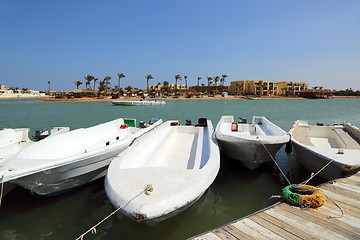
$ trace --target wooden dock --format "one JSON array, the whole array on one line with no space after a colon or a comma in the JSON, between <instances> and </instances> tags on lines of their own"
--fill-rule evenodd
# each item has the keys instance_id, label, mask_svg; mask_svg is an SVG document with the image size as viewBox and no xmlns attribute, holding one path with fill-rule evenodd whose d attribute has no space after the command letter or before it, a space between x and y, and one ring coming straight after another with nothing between
<instances>
[{"instance_id":1,"label":"wooden dock","mask_svg":"<svg viewBox=\"0 0 360 240\"><path fill-rule=\"evenodd\" d=\"M326 196L326 200L324 205L318 209L302 210L300 207L292 206L286 203L278 203L255 213L200 235L190 238L193 240L211 240L234 239L360 239L360 172L349 177L326 183L320 186Z\"/></svg>"}]
</instances>

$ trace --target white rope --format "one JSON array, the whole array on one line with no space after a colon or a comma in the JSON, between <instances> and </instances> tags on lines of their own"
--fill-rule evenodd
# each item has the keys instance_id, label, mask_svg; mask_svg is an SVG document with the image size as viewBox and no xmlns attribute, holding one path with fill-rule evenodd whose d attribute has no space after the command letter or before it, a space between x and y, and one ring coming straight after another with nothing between
<instances>
[{"instance_id":1,"label":"white rope","mask_svg":"<svg viewBox=\"0 0 360 240\"><path fill-rule=\"evenodd\" d=\"M269 155L280 171L284 178L285 178L289 185L292 185L289 180L288 180L286 176L283 172L279 166L276 162L275 160L271 154L268 150L267 148L260 139L258 136L257 138L263 146Z\"/></svg>"},{"instance_id":2,"label":"white rope","mask_svg":"<svg viewBox=\"0 0 360 240\"><path fill-rule=\"evenodd\" d=\"M1 190L0 195L0 207L1 205L3 196L4 188L4 180L5 172L2 176Z\"/></svg>"},{"instance_id":3,"label":"white rope","mask_svg":"<svg viewBox=\"0 0 360 240\"><path fill-rule=\"evenodd\" d=\"M322 167L319 171L314 174L315 173L311 173L311 174L310 178L302 183L302 184L306 185L308 181L309 181L313 178L319 173L332 163L335 159L336 159L338 158L333 158L332 160Z\"/></svg>"},{"instance_id":4,"label":"white rope","mask_svg":"<svg viewBox=\"0 0 360 240\"><path fill-rule=\"evenodd\" d=\"M125 207L132 201L144 193L147 195L150 195L150 191L151 193L153 190L152 185L150 184L146 186L143 191L131 199L125 204L121 206L111 213L106 217L92 227L84 233L79 236L76 240L83 240L84 236L88 233L91 232L94 234L96 234L96 227L98 226L105 221L110 217L116 213L116 212Z\"/></svg>"}]
</instances>

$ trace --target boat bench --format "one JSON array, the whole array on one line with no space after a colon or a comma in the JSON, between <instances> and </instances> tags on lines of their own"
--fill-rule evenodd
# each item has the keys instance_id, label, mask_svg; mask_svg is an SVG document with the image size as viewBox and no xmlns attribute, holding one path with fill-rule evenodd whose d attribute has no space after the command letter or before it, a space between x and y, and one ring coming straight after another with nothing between
<instances>
[{"instance_id":1,"label":"boat bench","mask_svg":"<svg viewBox=\"0 0 360 240\"><path fill-rule=\"evenodd\" d=\"M348 149L353 149L360 150L360 144L352 137L351 136L348 132L342 129L334 129L335 133L340 137L345 144L345 148Z\"/></svg>"},{"instance_id":2,"label":"boat bench","mask_svg":"<svg viewBox=\"0 0 360 240\"><path fill-rule=\"evenodd\" d=\"M300 126L297 130L297 134L295 135L297 140L306 145L310 146L314 146L315 145L311 142L310 131L310 127L308 126Z\"/></svg>"}]
</instances>

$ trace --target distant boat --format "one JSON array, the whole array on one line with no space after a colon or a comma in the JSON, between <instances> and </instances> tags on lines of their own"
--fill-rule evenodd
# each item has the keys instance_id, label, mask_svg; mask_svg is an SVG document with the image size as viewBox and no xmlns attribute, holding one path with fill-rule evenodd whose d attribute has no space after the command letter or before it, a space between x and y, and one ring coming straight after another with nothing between
<instances>
[{"instance_id":1,"label":"distant boat","mask_svg":"<svg viewBox=\"0 0 360 240\"><path fill-rule=\"evenodd\" d=\"M133 220L152 224L168 218L182 211L198 200L215 179L219 170L220 162L219 150L214 137L211 121L202 118L197 126L188 126L191 122L187 121L187 126L180 126L178 121L168 121L160 126L155 130L134 143L131 147L119 155L111 162L105 180L105 188L107 196L116 209L124 205L121 211ZM143 194L134 199L147 185L151 185L154 191L147 195Z\"/></svg>"},{"instance_id":2,"label":"distant boat","mask_svg":"<svg viewBox=\"0 0 360 240\"><path fill-rule=\"evenodd\" d=\"M87 128L82 128L65 133L36 142L18 152L0 169L1 182L8 183L14 183L41 195L48 195L57 193L77 187L90 182L99 178L105 176L110 161L117 155L131 145L133 141L163 122L160 120L145 128L136 128L136 119L119 119Z\"/></svg>"},{"instance_id":3,"label":"distant boat","mask_svg":"<svg viewBox=\"0 0 360 240\"><path fill-rule=\"evenodd\" d=\"M296 154L297 160L306 168L311 172L316 173L320 170L318 175L327 180L338 178L344 174L358 171L360 168L360 129L348 123L343 122L334 124L334 126L324 126L320 123L319 126L309 125L307 121L297 120L294 123L290 131L292 143Z\"/></svg>"},{"instance_id":4,"label":"distant boat","mask_svg":"<svg viewBox=\"0 0 360 240\"><path fill-rule=\"evenodd\" d=\"M238 123L234 122L234 116L222 116L215 130L215 134L222 152L230 158L241 162L243 165L252 170L256 169L261 164L265 162L271 161L271 158L263 145L264 144L274 159L277 152L281 148L283 144L289 141L289 135L282 129L263 117L253 116L253 123L246 123L246 119L240 118Z\"/></svg>"},{"instance_id":5,"label":"distant boat","mask_svg":"<svg viewBox=\"0 0 360 240\"><path fill-rule=\"evenodd\" d=\"M165 103L164 99L142 99L139 101L112 101L113 106L114 105L131 106L145 106L160 105L164 105Z\"/></svg>"}]
</instances>

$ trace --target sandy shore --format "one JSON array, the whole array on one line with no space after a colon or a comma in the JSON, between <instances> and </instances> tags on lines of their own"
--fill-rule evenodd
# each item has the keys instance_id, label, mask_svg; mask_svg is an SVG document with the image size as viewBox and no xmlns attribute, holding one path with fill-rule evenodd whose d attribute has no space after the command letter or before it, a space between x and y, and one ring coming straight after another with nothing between
<instances>
[{"instance_id":1,"label":"sandy shore","mask_svg":"<svg viewBox=\"0 0 360 240\"><path fill-rule=\"evenodd\" d=\"M100 102L121 101L138 101L142 98L138 97L121 97L117 99L112 99L111 97L103 98L85 98L63 99L56 99L52 97L47 96L45 97L35 97L17 98L19 97L11 98L0 98L0 100L3 99L40 99L36 101L39 102ZM240 96L233 96L223 97L220 95L216 95L218 96L212 97L205 96L198 98L194 98L196 97L190 98L181 97L177 98L169 97L165 98L166 101L170 101L191 100L246 100L244 97ZM274 99L302 99L306 100L305 98L295 97L272 96L260 96L262 97L257 97L257 99L265 99L269 100ZM360 98L360 96L333 96L334 99L356 99Z\"/></svg>"},{"instance_id":2,"label":"sandy shore","mask_svg":"<svg viewBox=\"0 0 360 240\"><path fill-rule=\"evenodd\" d=\"M50 98L38 100L41 102L99 102L120 101L139 101L142 99L139 97L121 97L117 99L113 99L110 97L106 97L108 98L100 98L102 99L94 98L85 98L63 99L58 99ZM212 97L205 96L198 98L194 98L196 97L190 98L180 97L176 98L170 97L165 98L165 101L169 101L194 100L247 100L243 97L233 96L223 97L220 95L216 95L218 96ZM277 97L261 97L256 99L301 99L297 97L281 97L275 96Z\"/></svg>"}]
</instances>

